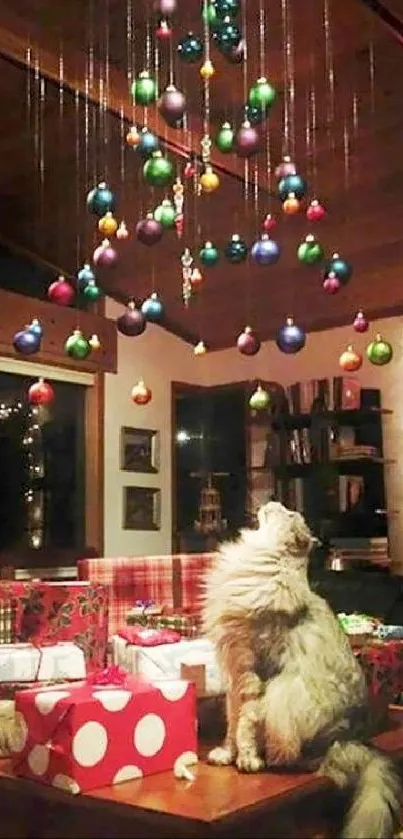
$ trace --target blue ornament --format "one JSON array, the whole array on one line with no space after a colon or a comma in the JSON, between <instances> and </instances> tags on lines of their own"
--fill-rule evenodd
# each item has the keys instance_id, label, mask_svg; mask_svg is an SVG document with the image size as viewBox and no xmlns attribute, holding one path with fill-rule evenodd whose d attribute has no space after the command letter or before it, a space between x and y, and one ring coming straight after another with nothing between
<instances>
[{"instance_id":1,"label":"blue ornament","mask_svg":"<svg viewBox=\"0 0 403 839\"><path fill-rule=\"evenodd\" d=\"M146 300L144 300L141 306L141 312L148 322L156 322L160 321L163 316L164 312L164 308L162 302L157 295L154 291Z\"/></svg>"},{"instance_id":2,"label":"blue ornament","mask_svg":"<svg viewBox=\"0 0 403 839\"><path fill-rule=\"evenodd\" d=\"M247 246L243 239L237 234L233 234L226 247L224 252L227 259L230 263L234 264L238 264L243 262L247 259L248 250Z\"/></svg>"},{"instance_id":3,"label":"blue ornament","mask_svg":"<svg viewBox=\"0 0 403 839\"><path fill-rule=\"evenodd\" d=\"M182 60L188 63L196 63L202 58L204 50L203 42L200 38L192 33L188 33L188 35L182 38L178 44L177 51Z\"/></svg>"},{"instance_id":4,"label":"blue ornament","mask_svg":"<svg viewBox=\"0 0 403 839\"><path fill-rule=\"evenodd\" d=\"M28 331L32 332L40 341L43 336L43 328L41 324L37 318L34 318L31 323L28 327Z\"/></svg>"},{"instance_id":5,"label":"blue ornament","mask_svg":"<svg viewBox=\"0 0 403 839\"><path fill-rule=\"evenodd\" d=\"M339 254L335 253L330 260L327 261L323 273L324 280L331 273L333 273L339 281L341 285L346 285L348 282L352 274L352 266L345 260L339 256Z\"/></svg>"},{"instance_id":6,"label":"blue ornament","mask_svg":"<svg viewBox=\"0 0 403 839\"><path fill-rule=\"evenodd\" d=\"M286 354L295 354L302 350L306 342L306 336L303 330L295 324L293 318L287 318L285 325L279 329L276 338L276 343L280 351Z\"/></svg>"},{"instance_id":7,"label":"blue ornament","mask_svg":"<svg viewBox=\"0 0 403 839\"><path fill-rule=\"evenodd\" d=\"M240 0L215 0L214 4L216 12L218 17L221 18L228 16L233 17L237 16L240 10Z\"/></svg>"},{"instance_id":8,"label":"blue ornament","mask_svg":"<svg viewBox=\"0 0 403 839\"><path fill-rule=\"evenodd\" d=\"M213 37L216 42L219 49L225 55L230 55L235 48L239 45L242 39L242 33L231 17L226 16L214 32Z\"/></svg>"},{"instance_id":9,"label":"blue ornament","mask_svg":"<svg viewBox=\"0 0 403 839\"><path fill-rule=\"evenodd\" d=\"M257 264L261 266L274 265L279 259L281 255L281 249L278 243L271 239L268 234L263 234L253 245L251 251L251 257Z\"/></svg>"},{"instance_id":10,"label":"blue ornament","mask_svg":"<svg viewBox=\"0 0 403 839\"><path fill-rule=\"evenodd\" d=\"M303 198L307 189L307 183L299 174L291 174L279 180L278 189L279 199L284 202L292 192L299 201Z\"/></svg>"},{"instance_id":11,"label":"blue ornament","mask_svg":"<svg viewBox=\"0 0 403 839\"><path fill-rule=\"evenodd\" d=\"M40 347L40 338L32 331L28 327L16 333L13 338L13 345L15 350L22 355L31 355L39 351Z\"/></svg>"},{"instance_id":12,"label":"blue ornament","mask_svg":"<svg viewBox=\"0 0 403 839\"><path fill-rule=\"evenodd\" d=\"M87 206L91 213L100 218L104 216L107 212L111 212L114 210L116 201L114 195L105 182L102 182L88 193L87 198Z\"/></svg>"},{"instance_id":13,"label":"blue ornament","mask_svg":"<svg viewBox=\"0 0 403 839\"><path fill-rule=\"evenodd\" d=\"M143 128L140 134L140 140L136 147L136 151L145 159L147 159L155 152L159 150L159 141L158 137L154 134L147 128Z\"/></svg>"},{"instance_id":14,"label":"blue ornament","mask_svg":"<svg viewBox=\"0 0 403 839\"><path fill-rule=\"evenodd\" d=\"M89 263L85 263L83 267L78 271L77 276L77 282L80 289L84 288L91 282L95 282L96 279L95 274L91 267Z\"/></svg>"},{"instance_id":15,"label":"blue ornament","mask_svg":"<svg viewBox=\"0 0 403 839\"><path fill-rule=\"evenodd\" d=\"M254 106L247 104L244 109L244 119L248 121L253 126L261 124L265 120L268 113L268 109L266 109Z\"/></svg>"}]
</instances>

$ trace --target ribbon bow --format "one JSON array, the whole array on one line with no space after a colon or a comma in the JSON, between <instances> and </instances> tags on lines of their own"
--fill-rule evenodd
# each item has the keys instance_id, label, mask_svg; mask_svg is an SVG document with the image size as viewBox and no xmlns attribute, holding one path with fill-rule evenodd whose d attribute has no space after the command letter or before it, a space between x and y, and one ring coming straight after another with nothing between
<instances>
[{"instance_id":1,"label":"ribbon bow","mask_svg":"<svg viewBox=\"0 0 403 839\"><path fill-rule=\"evenodd\" d=\"M87 677L87 681L94 685L121 685L125 684L127 676L127 672L117 665L112 665L102 670L92 674Z\"/></svg>"},{"instance_id":2,"label":"ribbon bow","mask_svg":"<svg viewBox=\"0 0 403 839\"><path fill-rule=\"evenodd\" d=\"M135 601L135 607L137 608L141 608L145 610L154 606L155 606L155 602L151 599L146 599L142 600L140 599Z\"/></svg>"}]
</instances>

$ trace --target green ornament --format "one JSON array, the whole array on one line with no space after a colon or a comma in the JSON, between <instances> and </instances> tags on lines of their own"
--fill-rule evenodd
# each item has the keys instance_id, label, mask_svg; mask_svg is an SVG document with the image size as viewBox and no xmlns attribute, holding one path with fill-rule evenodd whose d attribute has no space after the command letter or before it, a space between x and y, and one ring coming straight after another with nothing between
<instances>
[{"instance_id":1,"label":"green ornament","mask_svg":"<svg viewBox=\"0 0 403 839\"><path fill-rule=\"evenodd\" d=\"M390 343L382 339L381 335L377 334L375 340L370 343L367 347L366 352L368 360L375 366L382 366L388 364L391 360L393 356L393 349Z\"/></svg>"},{"instance_id":2,"label":"green ornament","mask_svg":"<svg viewBox=\"0 0 403 839\"><path fill-rule=\"evenodd\" d=\"M89 354L91 350L91 347L89 343L82 333L81 330L77 329L68 337L64 345L65 352L71 357L80 360L84 360Z\"/></svg>"},{"instance_id":3,"label":"green ornament","mask_svg":"<svg viewBox=\"0 0 403 839\"><path fill-rule=\"evenodd\" d=\"M201 249L199 254L199 258L202 264L207 267L212 267L218 262L219 258L219 252L217 248L213 245L211 241L207 241Z\"/></svg>"},{"instance_id":4,"label":"green ornament","mask_svg":"<svg viewBox=\"0 0 403 839\"><path fill-rule=\"evenodd\" d=\"M170 160L164 157L161 151L155 151L152 155L145 163L143 169L143 174L146 181L153 186L166 186L172 183L174 179L174 167Z\"/></svg>"},{"instance_id":5,"label":"green ornament","mask_svg":"<svg viewBox=\"0 0 403 839\"><path fill-rule=\"evenodd\" d=\"M210 0L207 4L202 0L202 18L203 22L208 24L209 27L213 28L217 25L218 21L218 17L216 7L214 0Z\"/></svg>"},{"instance_id":6,"label":"green ornament","mask_svg":"<svg viewBox=\"0 0 403 839\"><path fill-rule=\"evenodd\" d=\"M308 235L303 242L299 245L297 253L298 259L306 265L312 265L322 260L324 255L323 249L320 243L312 235Z\"/></svg>"},{"instance_id":7,"label":"green ornament","mask_svg":"<svg viewBox=\"0 0 403 839\"><path fill-rule=\"evenodd\" d=\"M270 397L268 393L259 385L249 399L249 407L253 410L259 411L267 409L270 402Z\"/></svg>"},{"instance_id":8,"label":"green ornament","mask_svg":"<svg viewBox=\"0 0 403 839\"><path fill-rule=\"evenodd\" d=\"M98 300L102 295L102 291L96 283L95 279L90 279L84 289L83 294L89 301L94 302Z\"/></svg>"},{"instance_id":9,"label":"green ornament","mask_svg":"<svg viewBox=\"0 0 403 839\"><path fill-rule=\"evenodd\" d=\"M154 80L148 71L143 71L133 82L131 90L134 103L146 106L154 102L157 97L157 88Z\"/></svg>"},{"instance_id":10,"label":"green ornament","mask_svg":"<svg viewBox=\"0 0 403 839\"><path fill-rule=\"evenodd\" d=\"M161 204L157 206L154 212L154 219L160 223L165 228L170 228L174 227L175 223L176 213L175 209L170 199L164 199Z\"/></svg>"},{"instance_id":11,"label":"green ornament","mask_svg":"<svg viewBox=\"0 0 403 839\"><path fill-rule=\"evenodd\" d=\"M215 144L220 151L225 154L233 151L234 137L234 131L231 126L229 122L224 122L221 127L218 131L215 138Z\"/></svg>"},{"instance_id":12,"label":"green ornament","mask_svg":"<svg viewBox=\"0 0 403 839\"><path fill-rule=\"evenodd\" d=\"M268 81L265 77L260 77L249 90L248 101L249 106L253 108L259 108L264 111L270 108L274 103L277 97L277 91Z\"/></svg>"}]
</instances>

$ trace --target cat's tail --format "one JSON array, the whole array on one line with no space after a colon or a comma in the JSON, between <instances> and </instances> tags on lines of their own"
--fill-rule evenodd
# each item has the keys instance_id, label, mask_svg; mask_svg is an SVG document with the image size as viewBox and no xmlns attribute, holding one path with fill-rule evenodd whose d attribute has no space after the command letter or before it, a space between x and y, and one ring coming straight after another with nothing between
<instances>
[{"instance_id":1,"label":"cat's tail","mask_svg":"<svg viewBox=\"0 0 403 839\"><path fill-rule=\"evenodd\" d=\"M320 774L330 778L338 788L352 792L351 802L342 833L343 839L392 839L399 824L401 800L401 786L398 773L392 761L376 749L358 742L336 741L329 749L320 767Z\"/></svg>"}]
</instances>

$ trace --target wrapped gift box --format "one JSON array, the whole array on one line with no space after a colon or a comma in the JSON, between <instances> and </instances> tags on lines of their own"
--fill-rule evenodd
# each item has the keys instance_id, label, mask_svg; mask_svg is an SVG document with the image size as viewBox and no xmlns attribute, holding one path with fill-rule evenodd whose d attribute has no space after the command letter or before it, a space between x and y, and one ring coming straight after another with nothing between
<instances>
[{"instance_id":1,"label":"wrapped gift box","mask_svg":"<svg viewBox=\"0 0 403 839\"><path fill-rule=\"evenodd\" d=\"M112 652L114 664L118 665L132 673L138 674L148 679L156 680L160 678L185 678L185 674L196 684L198 696L218 696L224 692L223 684L217 662L213 645L206 639L183 640L172 644L163 644L152 647L144 647L131 644L119 636L112 636Z\"/></svg>"},{"instance_id":2,"label":"wrapped gift box","mask_svg":"<svg viewBox=\"0 0 403 839\"><path fill-rule=\"evenodd\" d=\"M18 643L0 645L0 683L19 683L55 680L80 680L86 677L86 665L83 651L75 644L66 642L42 647L37 647L32 644Z\"/></svg>"},{"instance_id":3,"label":"wrapped gift box","mask_svg":"<svg viewBox=\"0 0 403 839\"><path fill-rule=\"evenodd\" d=\"M64 684L56 688L25 690L16 695L17 730L13 742L13 768L17 775L36 780L75 793L114 784L197 762L196 707L194 686L181 680L165 680L153 685L124 673L119 684L98 683L90 678L74 685Z\"/></svg>"},{"instance_id":4,"label":"wrapped gift box","mask_svg":"<svg viewBox=\"0 0 403 839\"><path fill-rule=\"evenodd\" d=\"M135 625L140 623L151 628L164 629L164 628L171 629L178 632L182 637L194 639L200 635L201 627L201 618L195 613L176 613L164 612L156 614L144 609L140 614L131 610L126 617L126 621L128 625Z\"/></svg>"}]
</instances>

